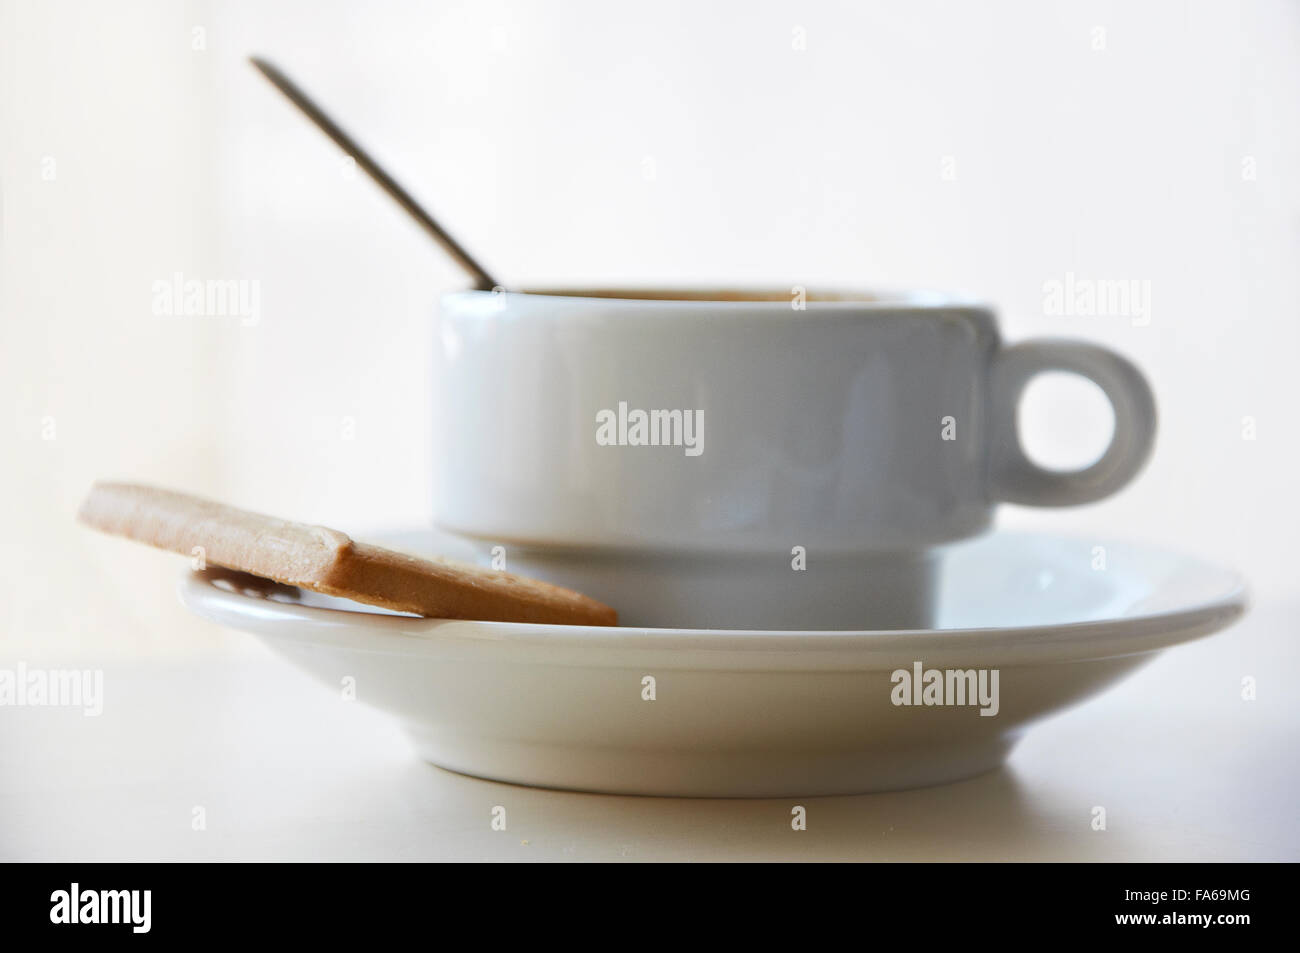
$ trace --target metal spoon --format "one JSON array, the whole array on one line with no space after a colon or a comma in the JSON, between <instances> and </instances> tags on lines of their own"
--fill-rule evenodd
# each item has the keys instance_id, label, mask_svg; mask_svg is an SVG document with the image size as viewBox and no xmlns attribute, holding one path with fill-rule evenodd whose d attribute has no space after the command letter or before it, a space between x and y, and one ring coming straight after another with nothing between
<instances>
[{"instance_id":1,"label":"metal spoon","mask_svg":"<svg viewBox=\"0 0 1300 953\"><path fill-rule=\"evenodd\" d=\"M250 62L318 127L338 145L433 238L470 274L479 290L489 290L502 287L432 216L347 133L340 127L299 87L274 65L260 57L250 57Z\"/></svg>"}]
</instances>

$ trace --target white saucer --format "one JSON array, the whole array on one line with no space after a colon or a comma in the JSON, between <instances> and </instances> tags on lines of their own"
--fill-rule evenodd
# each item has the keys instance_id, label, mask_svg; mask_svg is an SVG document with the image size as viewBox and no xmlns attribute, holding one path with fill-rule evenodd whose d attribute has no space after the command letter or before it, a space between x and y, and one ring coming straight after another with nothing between
<instances>
[{"instance_id":1,"label":"white saucer","mask_svg":"<svg viewBox=\"0 0 1300 953\"><path fill-rule=\"evenodd\" d=\"M693 796L817 796L903 788L957 780L998 766L1030 722L1094 695L1153 658L1163 648L1221 630L1243 615L1248 597L1239 576L1204 563L1142 546L1034 535L993 534L949 549L943 557L936 628L886 631L762 631L582 627L436 620L397 615L219 570L188 573L181 584L182 602L203 618L252 633L338 693L352 677L357 699L399 716L424 759L454 771L514 783L609 793ZM982 715L979 705L896 705L894 671L912 672L917 661L926 669L981 669L998 672L998 714ZM459 546L429 532L389 538L391 544L455 555ZM653 678L654 700L645 700L647 675Z\"/></svg>"}]
</instances>

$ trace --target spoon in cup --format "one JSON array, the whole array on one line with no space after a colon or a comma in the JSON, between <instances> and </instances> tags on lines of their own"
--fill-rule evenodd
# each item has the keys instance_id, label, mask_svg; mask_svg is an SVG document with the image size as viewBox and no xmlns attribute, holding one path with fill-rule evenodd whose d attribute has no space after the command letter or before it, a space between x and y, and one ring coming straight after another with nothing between
<instances>
[{"instance_id":1,"label":"spoon in cup","mask_svg":"<svg viewBox=\"0 0 1300 953\"><path fill-rule=\"evenodd\" d=\"M476 288L480 290L494 290L502 286L423 207L346 132L279 68L261 57L250 57L250 62L303 113L341 148L392 198L473 278Z\"/></svg>"}]
</instances>

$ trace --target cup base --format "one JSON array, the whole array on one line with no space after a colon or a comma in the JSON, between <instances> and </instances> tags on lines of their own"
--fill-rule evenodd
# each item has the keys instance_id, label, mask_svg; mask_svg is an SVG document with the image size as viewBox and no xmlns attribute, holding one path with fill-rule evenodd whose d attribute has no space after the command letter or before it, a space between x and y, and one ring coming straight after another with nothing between
<instances>
[{"instance_id":1,"label":"cup base","mask_svg":"<svg viewBox=\"0 0 1300 953\"><path fill-rule=\"evenodd\" d=\"M938 558L934 550L838 554L792 552L764 554L640 554L624 552L527 549L509 551L507 570L574 589L617 608L621 626L725 629L923 629L933 625Z\"/></svg>"}]
</instances>

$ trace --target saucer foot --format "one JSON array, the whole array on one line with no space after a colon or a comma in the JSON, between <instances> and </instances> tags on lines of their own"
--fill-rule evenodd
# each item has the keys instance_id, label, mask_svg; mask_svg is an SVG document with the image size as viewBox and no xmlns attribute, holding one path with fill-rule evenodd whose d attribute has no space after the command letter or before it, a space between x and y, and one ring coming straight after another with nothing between
<instances>
[{"instance_id":1,"label":"saucer foot","mask_svg":"<svg viewBox=\"0 0 1300 953\"><path fill-rule=\"evenodd\" d=\"M863 749L807 752L636 750L522 743L457 734L455 738L409 723L406 729L421 758L439 767L476 778L535 787L617 795L713 798L797 798L850 795L917 788L960 781L999 768L1019 738L1018 733L996 736L978 744L912 746L906 750Z\"/></svg>"}]
</instances>

